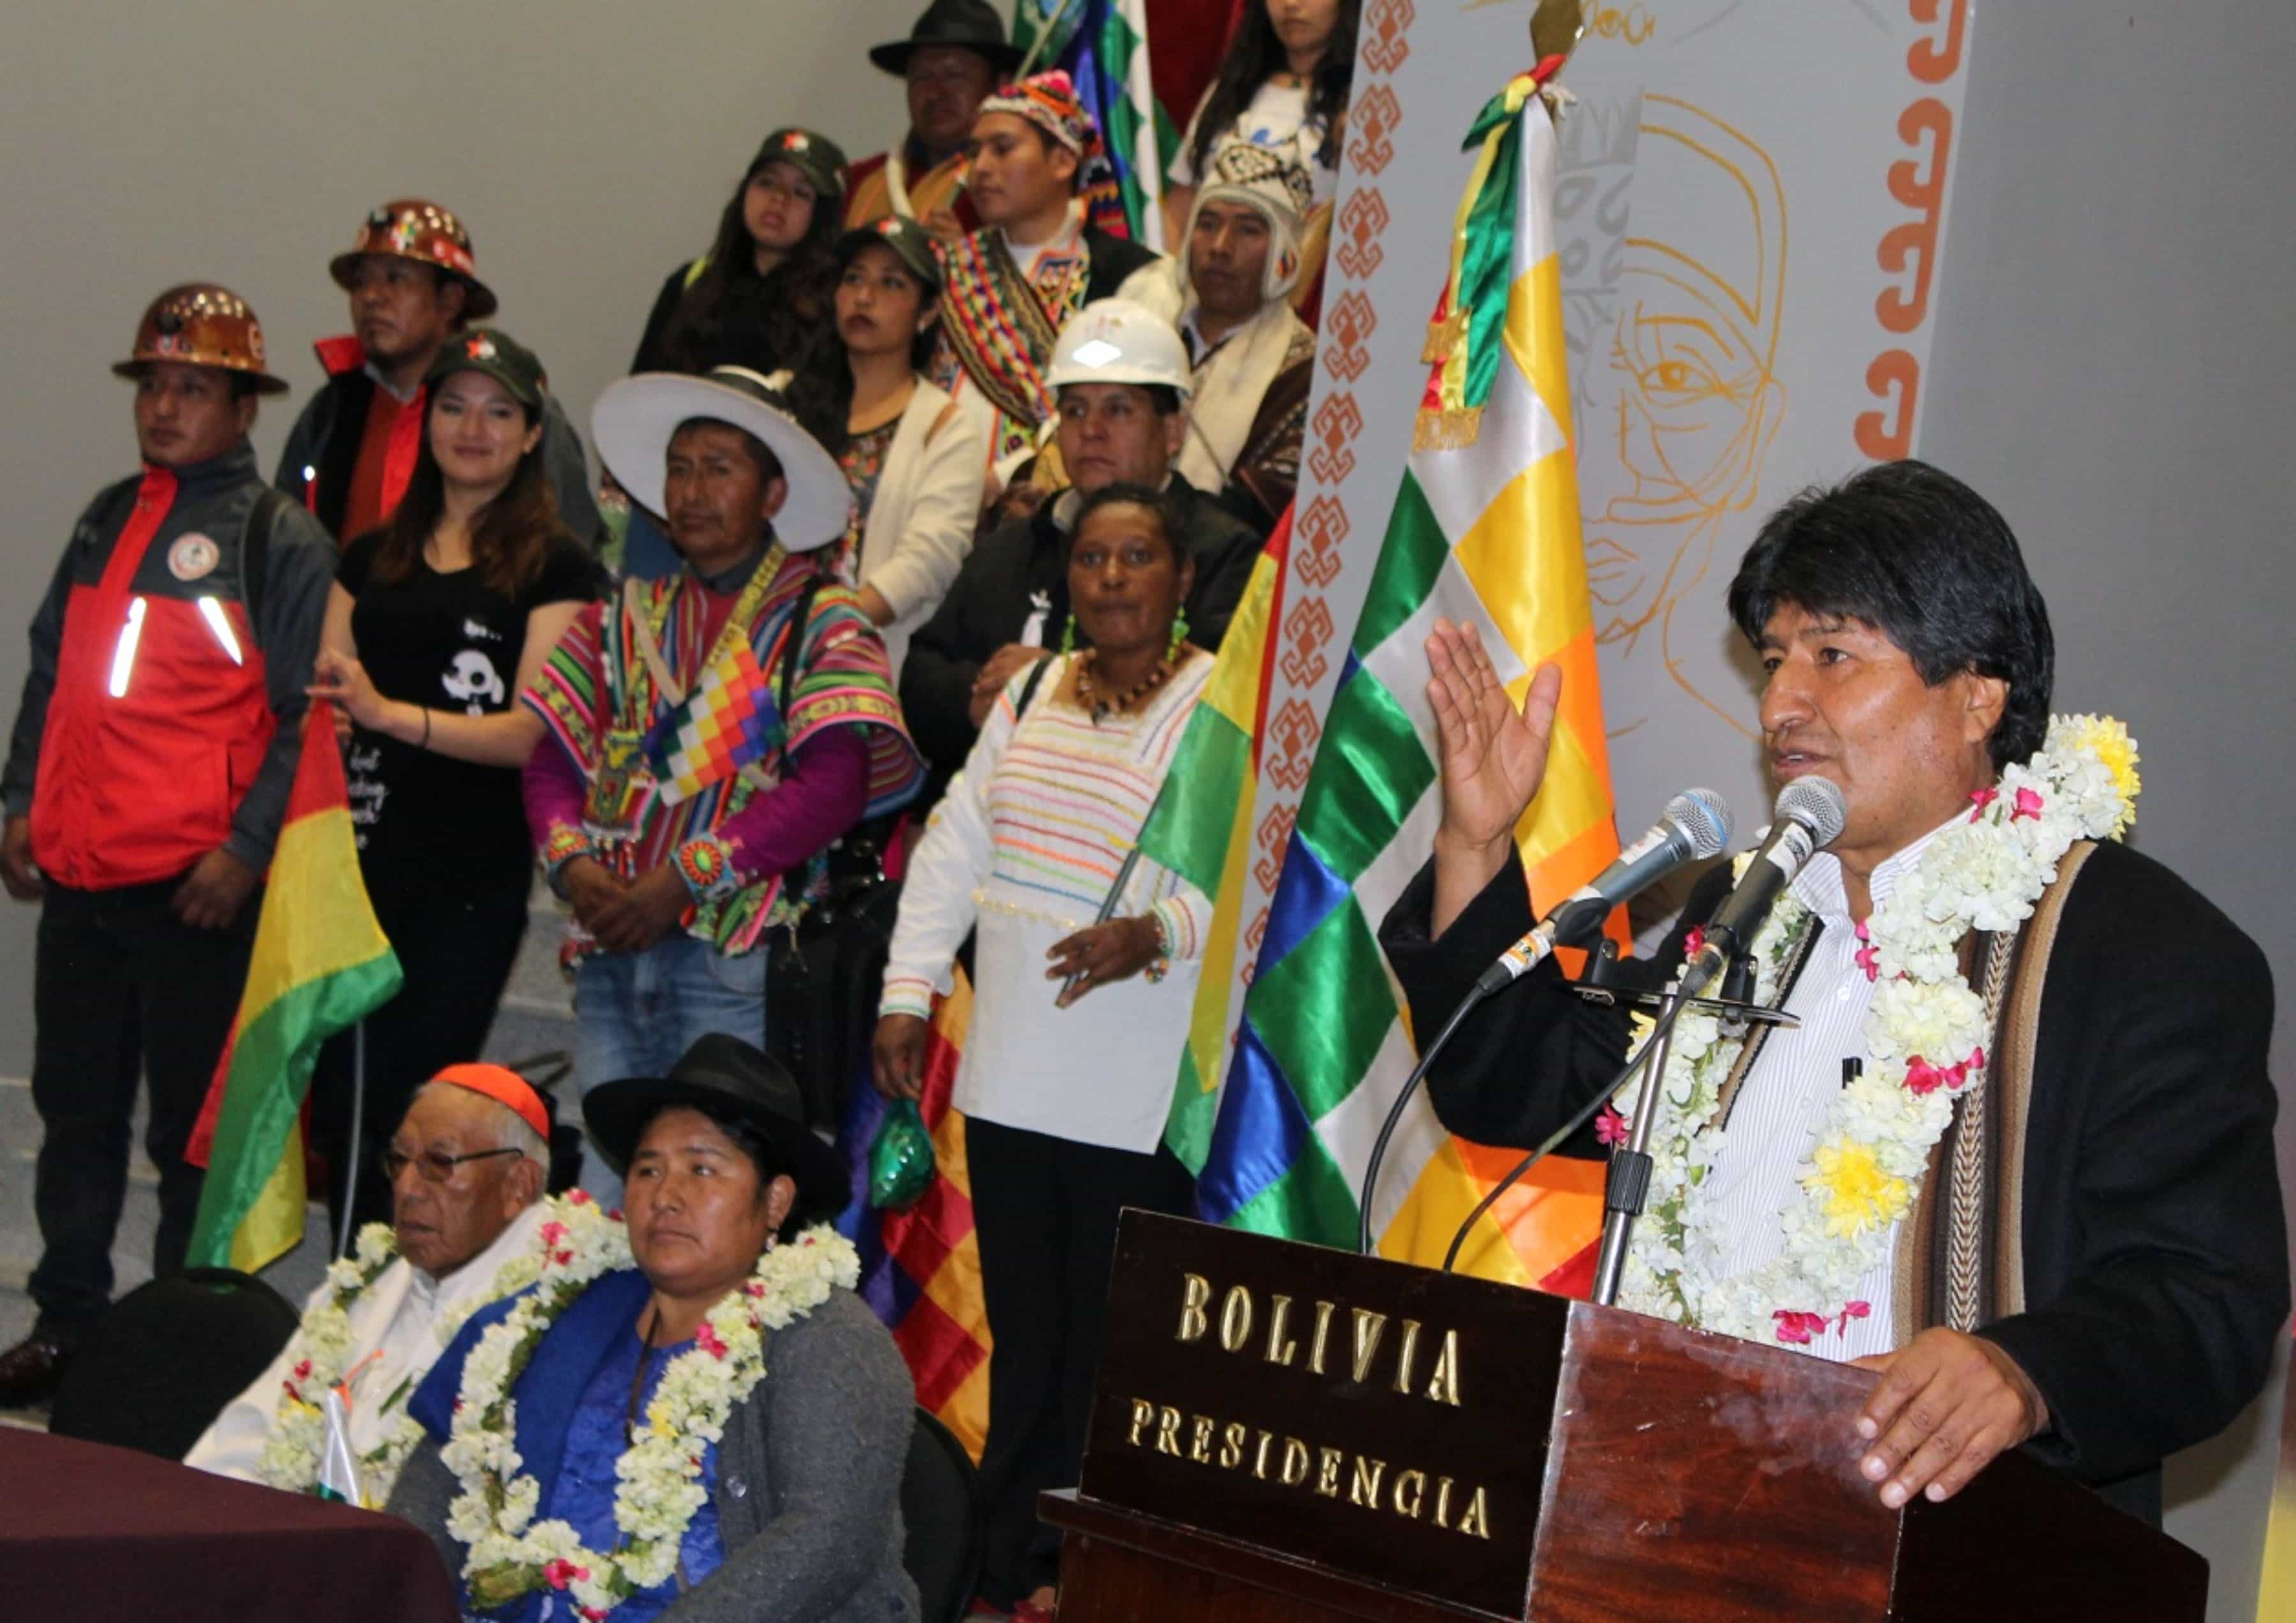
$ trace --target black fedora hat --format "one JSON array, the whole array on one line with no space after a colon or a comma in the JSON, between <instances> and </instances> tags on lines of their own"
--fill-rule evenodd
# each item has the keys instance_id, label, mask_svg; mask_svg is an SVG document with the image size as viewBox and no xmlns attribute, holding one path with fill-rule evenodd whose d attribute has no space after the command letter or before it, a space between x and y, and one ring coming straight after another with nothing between
<instances>
[{"instance_id":1,"label":"black fedora hat","mask_svg":"<svg viewBox=\"0 0 2296 1623\"><path fill-rule=\"evenodd\" d=\"M583 1113L591 1137L617 1174L625 1174L646 1124L665 1108L685 1106L742 1123L760 1135L781 1171L792 1177L797 1191L791 1221L798 1227L834 1217L849 1200L852 1176L842 1158L806 1126L803 1102L797 1083L777 1061L739 1037L713 1033L698 1039L663 1077L630 1077L602 1083L583 1096Z\"/></svg>"},{"instance_id":2,"label":"black fedora hat","mask_svg":"<svg viewBox=\"0 0 2296 1623\"><path fill-rule=\"evenodd\" d=\"M872 63L889 74L904 75L910 57L917 48L928 46L953 46L972 50L989 62L1001 78L1013 72L1023 60L1023 52L1013 44L1006 26L988 0L932 0L914 24L910 37L877 45L867 54Z\"/></svg>"}]
</instances>

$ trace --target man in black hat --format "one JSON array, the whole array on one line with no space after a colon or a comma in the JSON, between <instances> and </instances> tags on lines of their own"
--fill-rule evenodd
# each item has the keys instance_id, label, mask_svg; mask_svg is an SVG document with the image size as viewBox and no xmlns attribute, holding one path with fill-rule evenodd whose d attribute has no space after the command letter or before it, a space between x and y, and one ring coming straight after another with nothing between
<instances>
[{"instance_id":1,"label":"man in black hat","mask_svg":"<svg viewBox=\"0 0 2296 1623\"><path fill-rule=\"evenodd\" d=\"M851 169L846 223L858 229L891 213L916 219L938 235L952 240L981 225L964 194L965 152L980 103L1018 67L1022 56L989 0L932 0L906 38L877 45L869 54L873 65L906 79L911 129L899 148L857 161Z\"/></svg>"}]
</instances>

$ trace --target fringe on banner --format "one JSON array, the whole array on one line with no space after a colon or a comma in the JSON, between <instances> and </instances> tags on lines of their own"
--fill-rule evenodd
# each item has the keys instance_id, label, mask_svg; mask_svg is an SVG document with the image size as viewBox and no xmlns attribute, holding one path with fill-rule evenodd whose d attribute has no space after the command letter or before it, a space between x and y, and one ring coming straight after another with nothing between
<instances>
[{"instance_id":1,"label":"fringe on banner","mask_svg":"<svg viewBox=\"0 0 2296 1623\"><path fill-rule=\"evenodd\" d=\"M1483 408L1479 406L1445 408L1425 408L1417 414L1413 445L1415 451L1454 450L1472 447L1479 441Z\"/></svg>"},{"instance_id":2,"label":"fringe on banner","mask_svg":"<svg viewBox=\"0 0 2296 1623\"><path fill-rule=\"evenodd\" d=\"M1465 334L1467 312L1463 309L1453 309L1443 317L1430 322L1420 358L1422 363L1434 365L1447 361Z\"/></svg>"}]
</instances>

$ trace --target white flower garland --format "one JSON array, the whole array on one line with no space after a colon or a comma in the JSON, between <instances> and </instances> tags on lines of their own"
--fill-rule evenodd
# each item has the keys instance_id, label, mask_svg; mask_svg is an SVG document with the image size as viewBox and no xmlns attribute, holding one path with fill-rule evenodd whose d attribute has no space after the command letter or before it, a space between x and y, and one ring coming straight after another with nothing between
<instances>
[{"instance_id":1,"label":"white flower garland","mask_svg":"<svg viewBox=\"0 0 2296 1623\"><path fill-rule=\"evenodd\" d=\"M1878 985L1863 1029L1870 1066L1831 1102L1800 1179L1803 1194L1782 1213L1786 1245L1768 1264L1724 1278L1722 1217L1710 1175L1726 1134L1714 1122L1721 1086L1742 1049L1706 1010L1686 1009L1677 1023L1651 1145L1653 1165L1648 1207L1629 1250L1619 1301L1635 1310L1744 1339L1807 1345L1872 1311L1852 1293L1885 1256L1891 1228L1911 1207L1959 1093L1980 1084L1985 1071L1986 1009L1959 969L1959 943L1971 929L1998 933L2021 927L2077 839L2117 838L2134 821L2138 754L2125 729L2108 717L2054 717L2042 751L1977 795L1970 818L1939 833L1862 929L1857 962ZM1773 1001L1783 966L1809 928L1809 911L1787 893L1753 939L1759 1001ZM1620 1136L1639 1095L1640 1075L1619 1092L1600 1129L1606 1141ZM1636 1017L1633 1043L1648 1036L1650 1017Z\"/></svg>"},{"instance_id":2,"label":"white flower garland","mask_svg":"<svg viewBox=\"0 0 2296 1623\"><path fill-rule=\"evenodd\" d=\"M669 1363L645 1412L646 1427L618 1461L615 1517L623 1542L611 1553L588 1550L565 1520L534 1521L541 1490L516 1451L514 1385L539 1341L559 1314L603 1273L632 1265L621 1225L598 1219L579 1223L546 1258L537 1288L470 1350L443 1459L462 1486L449 1510L447 1530L469 1548L463 1570L473 1608L488 1611L542 1587L568 1591L583 1619L603 1619L626 1597L667 1580L675 1571L685 1531L708 1495L701 1479L707 1445L721 1440L729 1413L765 1376L764 1332L784 1327L828 1300L832 1287L855 1288L860 1267L855 1247L825 1225L808 1229L790 1244L768 1246L748 1281L709 1311L689 1350Z\"/></svg>"},{"instance_id":3,"label":"white flower garland","mask_svg":"<svg viewBox=\"0 0 2296 1623\"><path fill-rule=\"evenodd\" d=\"M376 1222L361 1227L350 1256L331 1263L325 1278L332 1291L306 1312L287 1350L291 1361L256 1469L259 1481L294 1493L316 1494L326 1436L324 1397L348 1375L353 1342L348 1311L398 1256L391 1225ZM406 1462L424 1434L420 1423L404 1414L378 1446L359 1458L362 1495L372 1509L385 1503ZM539 1257L530 1250L507 1260L483 1290L460 1300L438 1316L431 1331L442 1349L476 1309L523 1289L538 1275ZM404 1403L413 1382L405 1382L381 1400L386 1410ZM545 1205L555 1210L566 1203L554 1198Z\"/></svg>"}]
</instances>

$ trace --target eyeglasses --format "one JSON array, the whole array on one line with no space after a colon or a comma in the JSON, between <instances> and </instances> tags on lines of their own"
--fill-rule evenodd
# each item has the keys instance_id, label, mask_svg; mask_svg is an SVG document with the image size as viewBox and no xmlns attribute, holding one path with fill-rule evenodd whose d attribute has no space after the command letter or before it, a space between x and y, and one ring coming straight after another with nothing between
<instances>
[{"instance_id":1,"label":"eyeglasses","mask_svg":"<svg viewBox=\"0 0 2296 1623\"><path fill-rule=\"evenodd\" d=\"M387 1180L395 1182L400 1172L410 1165L414 1166L427 1182L442 1185L450 1179L455 1168L464 1163L498 1157L523 1154L519 1149L506 1147L452 1156L435 1149L411 1156L392 1149L383 1150L379 1158L380 1167Z\"/></svg>"}]
</instances>

